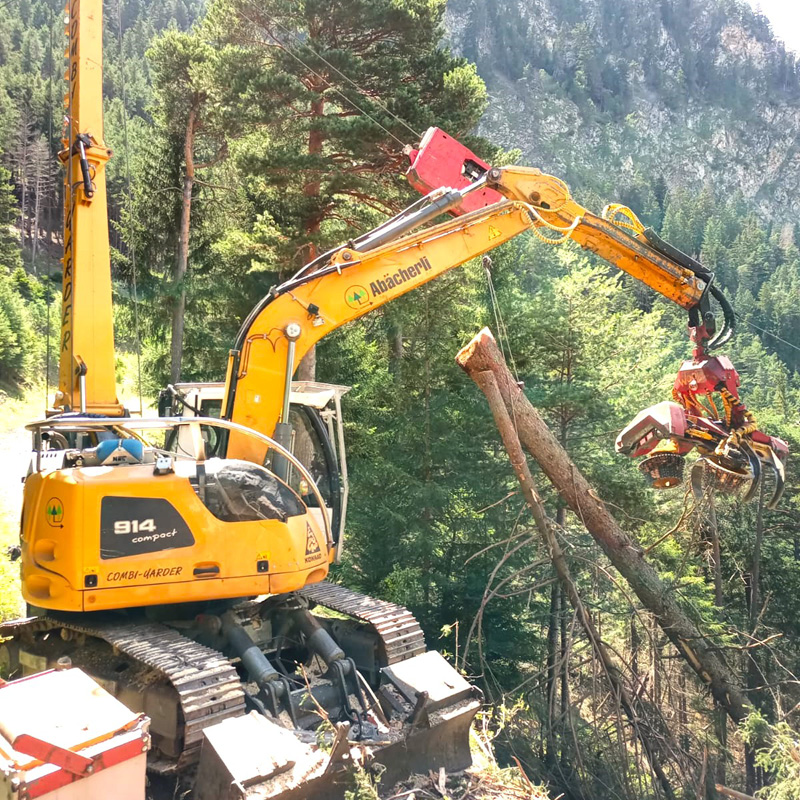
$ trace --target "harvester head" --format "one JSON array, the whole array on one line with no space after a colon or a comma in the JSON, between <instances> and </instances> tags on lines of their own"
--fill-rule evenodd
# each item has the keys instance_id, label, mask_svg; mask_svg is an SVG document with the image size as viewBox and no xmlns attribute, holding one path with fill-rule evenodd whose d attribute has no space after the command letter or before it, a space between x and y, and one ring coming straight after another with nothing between
<instances>
[{"instance_id":1,"label":"harvester head","mask_svg":"<svg viewBox=\"0 0 800 800\"><path fill-rule=\"evenodd\" d=\"M726 494L738 494L746 502L754 498L764 476L763 466L768 467L767 474L771 475L772 491L766 504L768 508L774 508L783 493L785 480L784 470L789 448L783 440L766 435L752 426L748 432L732 431L721 421L689 413L676 402L662 402L640 412L616 439L616 450L630 457L649 456L638 465L654 489L668 489L679 485L683 482L684 456L696 448L700 456L691 469L691 484L693 492L700 499L709 487Z\"/></svg>"},{"instance_id":2,"label":"harvester head","mask_svg":"<svg viewBox=\"0 0 800 800\"><path fill-rule=\"evenodd\" d=\"M708 488L727 494L739 494L746 499L750 499L757 485L757 475L750 466L737 465L729 461L725 463L715 455L700 457L692 467L691 478L693 494L697 497L701 497Z\"/></svg>"}]
</instances>

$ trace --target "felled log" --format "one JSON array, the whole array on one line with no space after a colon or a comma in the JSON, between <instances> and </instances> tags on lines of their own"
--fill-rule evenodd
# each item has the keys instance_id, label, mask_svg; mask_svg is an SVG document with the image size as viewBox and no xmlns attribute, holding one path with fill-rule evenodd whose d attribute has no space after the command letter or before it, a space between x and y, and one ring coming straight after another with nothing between
<instances>
[{"instance_id":1,"label":"felled log","mask_svg":"<svg viewBox=\"0 0 800 800\"><path fill-rule=\"evenodd\" d=\"M626 688L622 672L598 633L574 582L556 534L557 525L546 513L511 418L501 396L494 373L489 370L471 375L486 397L504 445L543 542L547 548L559 581L577 614L577 618L602 666L613 693L631 724L642 746L654 775L659 782L667 800L674 800L675 794L661 766L658 745L652 741L646 726L640 718L634 702Z\"/></svg>"},{"instance_id":2,"label":"felled log","mask_svg":"<svg viewBox=\"0 0 800 800\"><path fill-rule=\"evenodd\" d=\"M716 647L704 635L680 604L673 588L662 580L653 566L646 560L643 550L618 524L596 492L571 460L537 411L527 399L511 374L490 331L485 327L457 354L456 361L476 383L480 383L476 376L488 371L493 373L497 387L523 446L538 463L544 473L629 585L644 607L652 613L665 634L734 722L738 723L746 716L748 703L730 668Z\"/></svg>"},{"instance_id":3,"label":"felled log","mask_svg":"<svg viewBox=\"0 0 800 800\"><path fill-rule=\"evenodd\" d=\"M731 789L721 784L716 784L716 790L721 794L727 797L733 798L733 800L757 800L751 795L749 795L736 790Z\"/></svg>"}]
</instances>

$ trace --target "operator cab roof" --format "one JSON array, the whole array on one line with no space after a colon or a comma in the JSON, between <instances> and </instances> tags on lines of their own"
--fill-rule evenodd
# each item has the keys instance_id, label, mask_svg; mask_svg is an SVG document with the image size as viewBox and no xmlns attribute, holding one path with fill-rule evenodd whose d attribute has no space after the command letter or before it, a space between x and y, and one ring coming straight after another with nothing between
<instances>
[{"instance_id":1,"label":"operator cab roof","mask_svg":"<svg viewBox=\"0 0 800 800\"><path fill-rule=\"evenodd\" d=\"M291 391L291 403L314 408L321 410L336 398L340 398L351 390L350 386L309 381L293 381ZM175 389L186 394L197 390L206 399L221 399L224 393L224 383L218 382L181 383L175 384Z\"/></svg>"}]
</instances>

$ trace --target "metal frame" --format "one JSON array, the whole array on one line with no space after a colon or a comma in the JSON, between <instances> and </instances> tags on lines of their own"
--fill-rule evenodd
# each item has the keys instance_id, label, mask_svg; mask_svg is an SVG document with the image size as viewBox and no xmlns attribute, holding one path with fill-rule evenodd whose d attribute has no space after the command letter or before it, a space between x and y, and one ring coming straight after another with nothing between
<instances>
[{"instance_id":1,"label":"metal frame","mask_svg":"<svg viewBox=\"0 0 800 800\"><path fill-rule=\"evenodd\" d=\"M350 489L341 398L351 390L351 386L311 381L291 381L291 403L316 410L327 428L328 436L340 473L341 495L341 505L336 542L335 563L340 563L342 554ZM186 382L174 384L174 388L187 394L197 390L197 409L202 408L203 390L219 390L219 400L224 401L225 382L219 381L209 382ZM333 409L329 405L324 408L304 402L317 391L322 392L331 391L333 395Z\"/></svg>"},{"instance_id":2,"label":"metal frame","mask_svg":"<svg viewBox=\"0 0 800 800\"><path fill-rule=\"evenodd\" d=\"M37 453L36 472L41 471L42 431L48 429L57 429L71 431L85 431L112 427L133 434L137 430L157 430L188 425L200 436L200 427L204 425L221 428L253 437L266 444L288 460L298 471L311 488L323 513L321 515L329 548L334 543L329 517L324 511L327 507L312 476L300 461L286 448L267 435L228 420L204 417L177 417L136 419L113 417L84 417L76 416L60 417L56 416L48 419L36 421L25 426L26 430L32 431L34 436L34 447ZM200 462L205 461L202 447L196 460Z\"/></svg>"}]
</instances>

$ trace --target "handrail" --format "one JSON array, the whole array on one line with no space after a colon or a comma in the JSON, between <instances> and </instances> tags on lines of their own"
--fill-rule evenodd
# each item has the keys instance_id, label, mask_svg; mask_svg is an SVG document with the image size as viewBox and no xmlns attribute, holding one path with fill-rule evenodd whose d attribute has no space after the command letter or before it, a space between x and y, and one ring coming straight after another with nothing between
<instances>
[{"instance_id":1,"label":"handrail","mask_svg":"<svg viewBox=\"0 0 800 800\"><path fill-rule=\"evenodd\" d=\"M333 537L328 516L325 512L327 506L312 476L294 454L282 445L267 435L231 421L217 418L201 417L132 418L106 417L55 416L42 420L37 420L25 426L26 430L32 431L40 443L41 429L82 430L111 427L120 428L127 431L142 430L155 430L181 426L204 425L223 428L251 436L262 441L281 455L289 460L311 487L321 510L328 545L333 547ZM37 450L42 450L39 443Z\"/></svg>"}]
</instances>

